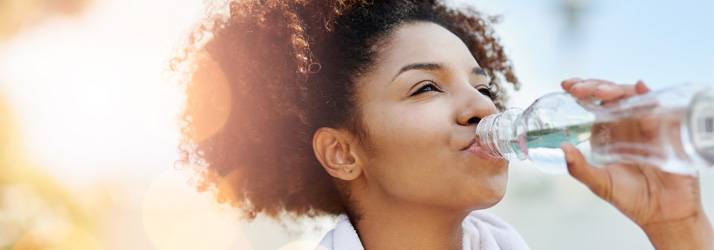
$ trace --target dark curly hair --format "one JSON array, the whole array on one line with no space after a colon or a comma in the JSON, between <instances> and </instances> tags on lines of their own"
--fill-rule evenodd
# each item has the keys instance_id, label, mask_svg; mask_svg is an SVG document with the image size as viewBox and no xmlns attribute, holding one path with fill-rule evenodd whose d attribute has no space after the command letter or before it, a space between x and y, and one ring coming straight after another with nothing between
<instances>
[{"instance_id":1,"label":"dark curly hair","mask_svg":"<svg viewBox=\"0 0 714 250\"><path fill-rule=\"evenodd\" d=\"M360 133L360 112L355 103L355 81L363 74L370 71L381 43L387 40L392 32L402 24L415 21L435 22L456 34L467 46L479 64L491 78L490 85L499 97L495 101L497 107L503 109L505 90L502 86L502 78L518 87L511 65L489 25L494 19L484 17L473 9L453 10L436 0L394 0L390 1L328 0L248 0L231 2L227 5L208 9L209 17L191 33L178 56L171 61L171 69L182 77L178 80L186 90L186 102L180 126L182 138L179 148L181 155L176 167L195 171L193 181L200 191L213 190L218 201L238 208L243 216L252 220L259 212L275 218L285 212L297 216L335 215L349 211L343 194L314 156L312 142L313 133L320 127L337 127Z\"/></svg>"}]
</instances>

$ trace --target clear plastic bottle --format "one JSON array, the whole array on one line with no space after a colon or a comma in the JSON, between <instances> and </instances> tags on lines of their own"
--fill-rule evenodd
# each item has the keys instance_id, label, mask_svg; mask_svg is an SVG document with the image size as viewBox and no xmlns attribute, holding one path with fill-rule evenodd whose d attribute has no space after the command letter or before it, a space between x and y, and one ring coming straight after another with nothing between
<instances>
[{"instance_id":1,"label":"clear plastic bottle","mask_svg":"<svg viewBox=\"0 0 714 250\"><path fill-rule=\"evenodd\" d=\"M617 101L602 103L596 100L586 102L577 100L567 93L552 93L539 98L525 110L514 108L483 118L477 127L476 134L477 140L481 147L491 155L504 157L509 160L520 160L529 159L545 172L553 174L566 174L567 170L563 151L559 148L562 142L570 142L583 152L589 163L600 166L616 162L640 163L659 167L668 172L695 175L699 170L714 165L714 90L710 87L699 85L680 85Z\"/></svg>"}]
</instances>

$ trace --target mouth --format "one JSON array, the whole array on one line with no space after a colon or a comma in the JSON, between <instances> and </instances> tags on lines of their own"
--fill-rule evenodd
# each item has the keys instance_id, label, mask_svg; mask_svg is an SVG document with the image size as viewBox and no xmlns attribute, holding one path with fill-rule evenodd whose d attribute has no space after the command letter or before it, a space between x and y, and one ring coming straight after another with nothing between
<instances>
[{"instance_id":1,"label":"mouth","mask_svg":"<svg viewBox=\"0 0 714 250\"><path fill-rule=\"evenodd\" d=\"M494 156L489 154L477 143L475 139L469 143L469 146L464 149L464 150L477 156L483 159L490 160L501 160L505 158L503 158L498 156Z\"/></svg>"}]
</instances>

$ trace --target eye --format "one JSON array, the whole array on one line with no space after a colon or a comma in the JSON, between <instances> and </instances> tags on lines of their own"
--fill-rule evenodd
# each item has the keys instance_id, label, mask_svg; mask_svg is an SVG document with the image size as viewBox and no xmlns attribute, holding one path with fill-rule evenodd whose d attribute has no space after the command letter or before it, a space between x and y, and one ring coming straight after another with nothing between
<instances>
[{"instance_id":1,"label":"eye","mask_svg":"<svg viewBox=\"0 0 714 250\"><path fill-rule=\"evenodd\" d=\"M491 100L495 100L497 97L497 95L491 89L491 88L484 86L480 86L476 88L481 94L486 96L490 98Z\"/></svg>"},{"instance_id":2,"label":"eye","mask_svg":"<svg viewBox=\"0 0 714 250\"><path fill-rule=\"evenodd\" d=\"M437 87L435 83L431 81L424 81L419 83L418 90L414 92L411 96L415 96L423 93L435 91L440 92L442 91Z\"/></svg>"}]
</instances>

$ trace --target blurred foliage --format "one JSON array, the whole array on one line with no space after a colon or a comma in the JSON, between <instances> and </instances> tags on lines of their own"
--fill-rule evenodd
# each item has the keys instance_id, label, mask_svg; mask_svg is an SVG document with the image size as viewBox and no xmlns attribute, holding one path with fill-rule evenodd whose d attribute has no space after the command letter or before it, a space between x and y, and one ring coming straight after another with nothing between
<instances>
[{"instance_id":1,"label":"blurred foliage","mask_svg":"<svg viewBox=\"0 0 714 250\"><path fill-rule=\"evenodd\" d=\"M94 232L97 224L89 215L96 215L78 202L69 190L58 183L51 177L25 160L18 146L17 130L12 124L10 110L0 97L0 249L66 249L69 245L73 249L96 249L93 237L87 232Z\"/></svg>"},{"instance_id":2,"label":"blurred foliage","mask_svg":"<svg viewBox=\"0 0 714 250\"><path fill-rule=\"evenodd\" d=\"M36 24L44 22L48 18L56 15L73 16L81 14L94 0L0 0L0 39L10 37L18 31L22 26Z\"/></svg>"},{"instance_id":3,"label":"blurred foliage","mask_svg":"<svg viewBox=\"0 0 714 250\"><path fill-rule=\"evenodd\" d=\"M80 202L70 190L60 184L49 175L31 163L23 156L18 130L13 124L10 108L4 101L0 92L0 249L98 249L99 245L91 232L96 232L98 213L96 207ZM55 15L72 16L82 13L93 0L0 0L0 39L12 37L24 26L40 24ZM101 199L93 203L102 203Z\"/></svg>"}]
</instances>

